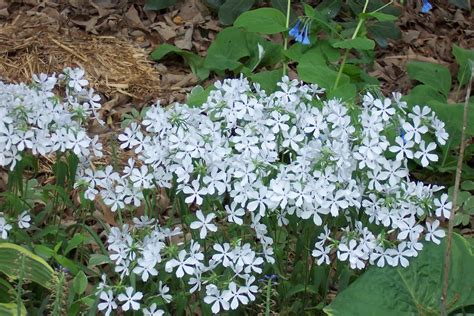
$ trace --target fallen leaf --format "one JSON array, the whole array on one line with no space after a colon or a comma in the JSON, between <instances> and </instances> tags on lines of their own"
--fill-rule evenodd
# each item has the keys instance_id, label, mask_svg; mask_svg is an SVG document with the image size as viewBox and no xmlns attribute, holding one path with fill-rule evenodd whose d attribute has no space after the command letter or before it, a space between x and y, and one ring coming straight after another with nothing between
<instances>
[{"instance_id":1,"label":"fallen leaf","mask_svg":"<svg viewBox=\"0 0 474 316\"><path fill-rule=\"evenodd\" d=\"M191 50L192 46L192 41L193 31L194 29L192 25L186 30L184 37L181 39L175 41L174 43L176 47L186 50Z\"/></svg>"}]
</instances>

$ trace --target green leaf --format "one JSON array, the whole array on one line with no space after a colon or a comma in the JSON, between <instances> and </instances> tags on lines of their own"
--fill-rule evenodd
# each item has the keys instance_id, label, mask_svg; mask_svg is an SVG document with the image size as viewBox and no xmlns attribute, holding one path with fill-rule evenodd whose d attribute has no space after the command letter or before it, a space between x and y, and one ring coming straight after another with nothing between
<instances>
[{"instance_id":1,"label":"green leaf","mask_svg":"<svg viewBox=\"0 0 474 316\"><path fill-rule=\"evenodd\" d=\"M371 12L365 14L366 16L374 18L381 22L388 21L394 21L398 19L398 17L394 15L382 13L383 12Z\"/></svg>"},{"instance_id":2,"label":"green leaf","mask_svg":"<svg viewBox=\"0 0 474 316\"><path fill-rule=\"evenodd\" d=\"M357 93L357 89L355 85L350 83L347 83L343 85L339 85L336 89L331 90L328 94L328 99L338 98L345 102L348 102L353 101Z\"/></svg>"},{"instance_id":3,"label":"green leaf","mask_svg":"<svg viewBox=\"0 0 474 316\"><path fill-rule=\"evenodd\" d=\"M469 10L470 11L471 9L470 0L449 0L449 3L452 4L461 9Z\"/></svg>"},{"instance_id":4,"label":"green leaf","mask_svg":"<svg viewBox=\"0 0 474 316\"><path fill-rule=\"evenodd\" d=\"M424 248L416 258L411 258L409 267L405 268L386 267L382 268L372 267L346 289L338 294L333 302L323 310L330 315L379 315L390 316L419 315L439 315L440 302L443 276L444 258L446 243L445 237L440 246L433 243L425 243ZM461 307L474 304L474 289L472 281L474 277L474 263L473 244L458 234L453 235L452 251L447 302L447 308L449 313Z\"/></svg>"},{"instance_id":5,"label":"green leaf","mask_svg":"<svg viewBox=\"0 0 474 316\"><path fill-rule=\"evenodd\" d=\"M282 69L275 69L277 70L269 71L262 71L250 76L251 80L260 84L261 88L268 94L272 93L272 92L276 91L277 87L277 83L281 80L283 72Z\"/></svg>"},{"instance_id":6,"label":"green leaf","mask_svg":"<svg viewBox=\"0 0 474 316\"><path fill-rule=\"evenodd\" d=\"M443 95L447 96L451 88L451 76L449 70L445 67L441 65L426 62L412 61L407 64L407 70L410 78L418 81L432 87L443 94Z\"/></svg>"},{"instance_id":7,"label":"green leaf","mask_svg":"<svg viewBox=\"0 0 474 316\"><path fill-rule=\"evenodd\" d=\"M272 8L262 8L253 10L246 12L242 14L235 20L234 25L236 27L241 27L245 29L250 32L256 32L264 34L274 34L283 32L287 30L287 27L285 26L286 20L285 15L280 11L276 9Z\"/></svg>"},{"instance_id":8,"label":"green leaf","mask_svg":"<svg viewBox=\"0 0 474 316\"><path fill-rule=\"evenodd\" d=\"M388 47L388 42L391 38L391 40L397 40L401 38L401 32L395 23L389 21L370 23L367 24L367 31L369 36L376 41L378 45L384 48Z\"/></svg>"},{"instance_id":9,"label":"green leaf","mask_svg":"<svg viewBox=\"0 0 474 316\"><path fill-rule=\"evenodd\" d=\"M167 8L175 4L176 4L176 0L147 0L144 7L144 10L159 10Z\"/></svg>"},{"instance_id":10,"label":"green leaf","mask_svg":"<svg viewBox=\"0 0 474 316\"><path fill-rule=\"evenodd\" d=\"M228 0L219 8L218 15L219 19L222 24L227 25L231 25L239 15L248 10L255 4L255 0Z\"/></svg>"},{"instance_id":11,"label":"green leaf","mask_svg":"<svg viewBox=\"0 0 474 316\"><path fill-rule=\"evenodd\" d=\"M198 85L193 88L190 93L187 97L187 101L186 104L187 104L194 107L200 107L207 99L211 91L215 88L214 85L211 85L205 89L201 86Z\"/></svg>"},{"instance_id":12,"label":"green leaf","mask_svg":"<svg viewBox=\"0 0 474 316\"><path fill-rule=\"evenodd\" d=\"M207 55L204 61L204 66L209 69L216 70L233 70L243 65L238 61L244 57L248 57L250 53L247 47L247 43L245 33L238 28L231 27L223 30L219 33L209 48Z\"/></svg>"},{"instance_id":13,"label":"green leaf","mask_svg":"<svg viewBox=\"0 0 474 316\"><path fill-rule=\"evenodd\" d=\"M190 67L193 73L197 75L200 80L207 78L209 74L209 70L203 67L203 59L199 56L191 52L183 50L175 46L167 44L162 44L156 49L151 53L151 59L158 61L167 55L173 53L181 56Z\"/></svg>"},{"instance_id":14,"label":"green leaf","mask_svg":"<svg viewBox=\"0 0 474 316\"><path fill-rule=\"evenodd\" d=\"M332 44L333 47L338 48L350 49L363 50L373 50L375 46L375 42L372 40L366 38L358 37L359 38L352 39L348 39L341 41L336 42Z\"/></svg>"},{"instance_id":15,"label":"green leaf","mask_svg":"<svg viewBox=\"0 0 474 316\"><path fill-rule=\"evenodd\" d=\"M73 280L73 288L74 292L78 295L80 295L85 292L88 282L87 277L83 271L79 271Z\"/></svg>"},{"instance_id":16,"label":"green leaf","mask_svg":"<svg viewBox=\"0 0 474 316\"><path fill-rule=\"evenodd\" d=\"M300 62L297 67L297 71L301 79L306 82L315 83L322 87L326 89L331 89L334 85L335 81L337 77L337 72L327 66L325 59L323 55L320 50L316 49L312 49L307 52L301 57ZM350 80L348 76L342 73L339 84L343 85L349 82Z\"/></svg>"},{"instance_id":17,"label":"green leaf","mask_svg":"<svg viewBox=\"0 0 474 316\"><path fill-rule=\"evenodd\" d=\"M49 289L53 288L57 281L57 277L54 271L51 267L45 260L26 249L15 244L7 243L0 243L0 271L15 280L21 273L25 279L29 280Z\"/></svg>"},{"instance_id":18,"label":"green leaf","mask_svg":"<svg viewBox=\"0 0 474 316\"><path fill-rule=\"evenodd\" d=\"M456 61L460 66L459 71L458 69L457 79L460 85L465 85L469 80L472 74L472 64L474 61L474 50L470 50L462 48L454 44L452 52L455 57Z\"/></svg>"},{"instance_id":19,"label":"green leaf","mask_svg":"<svg viewBox=\"0 0 474 316\"><path fill-rule=\"evenodd\" d=\"M91 254L90 259L89 257L88 267L92 267L104 264L110 264L111 262L110 258L108 256L100 254Z\"/></svg>"},{"instance_id":20,"label":"green leaf","mask_svg":"<svg viewBox=\"0 0 474 316\"><path fill-rule=\"evenodd\" d=\"M27 314L27 312L25 307L22 303L21 305L20 310L20 315L17 314L18 309L17 304L13 303L1 303L0 306L0 315L4 316L26 316Z\"/></svg>"},{"instance_id":21,"label":"green leaf","mask_svg":"<svg viewBox=\"0 0 474 316\"><path fill-rule=\"evenodd\" d=\"M224 4L225 0L206 0L207 3L212 9L217 10Z\"/></svg>"},{"instance_id":22,"label":"green leaf","mask_svg":"<svg viewBox=\"0 0 474 316\"><path fill-rule=\"evenodd\" d=\"M467 191L473 191L474 189L474 181L470 180L466 181L463 181L461 184L461 189Z\"/></svg>"}]
</instances>

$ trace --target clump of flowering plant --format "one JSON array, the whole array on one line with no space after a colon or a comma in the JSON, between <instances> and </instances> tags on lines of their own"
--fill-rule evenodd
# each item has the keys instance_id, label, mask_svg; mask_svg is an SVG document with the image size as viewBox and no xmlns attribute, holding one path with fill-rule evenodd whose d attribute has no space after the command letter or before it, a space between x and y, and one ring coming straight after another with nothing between
<instances>
[{"instance_id":1,"label":"clump of flowering plant","mask_svg":"<svg viewBox=\"0 0 474 316\"><path fill-rule=\"evenodd\" d=\"M12 170L25 151L35 155L45 156L70 150L79 157L84 159L92 155L102 156L101 147L97 136L93 138L89 137L84 125L90 117L98 118L97 112L100 108L100 97L92 88L88 88L88 81L84 78L84 71L80 69L65 68L63 74L49 76L45 74L33 75L33 84L6 84L0 81L0 167L8 167ZM55 87L64 89L64 96L54 94Z\"/></svg>"},{"instance_id":2,"label":"clump of flowering plant","mask_svg":"<svg viewBox=\"0 0 474 316\"><path fill-rule=\"evenodd\" d=\"M368 265L408 267L409 259L423 249L422 239L439 243L445 232L440 230L438 217L449 217L450 203L442 187L415 182L409 177L408 162L416 163L424 167L437 160L436 148L445 143L448 136L443 124L428 107L416 106L410 109L396 92L391 98L375 97L369 93L363 97L361 105L347 104L337 99L322 100L323 89L283 77L277 92L268 94L244 78L225 80L217 83L202 107L198 109L180 103L165 109L158 104L148 109L140 122L132 122L119 137L122 149L133 151L137 159L130 159L120 173L111 167L80 170L79 174L86 186L86 196L91 199L100 196L113 211L133 210L141 205L147 192L155 188L166 189L174 207L182 210L180 223L159 222L156 210L148 208L148 214L111 231L108 238L110 255L120 279L118 283L101 283L98 294L103 302L98 307L107 314L120 307L124 310L143 308L144 313L162 313L175 294L187 291L210 306L213 313L237 308L255 300L259 291L257 280L275 264L274 239L280 229L291 229L307 222L320 232L314 243L312 254L316 265L328 264L336 258L354 269L362 269Z\"/></svg>"}]
</instances>

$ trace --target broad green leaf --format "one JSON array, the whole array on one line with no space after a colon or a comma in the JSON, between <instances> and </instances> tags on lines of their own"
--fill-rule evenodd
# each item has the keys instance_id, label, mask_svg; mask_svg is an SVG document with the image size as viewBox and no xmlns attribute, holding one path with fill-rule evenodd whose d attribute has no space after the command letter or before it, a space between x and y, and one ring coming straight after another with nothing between
<instances>
[{"instance_id":1,"label":"broad green leaf","mask_svg":"<svg viewBox=\"0 0 474 316\"><path fill-rule=\"evenodd\" d=\"M79 271L73 280L73 289L76 294L80 295L85 292L88 282L87 277L83 271Z\"/></svg>"},{"instance_id":2,"label":"broad green leaf","mask_svg":"<svg viewBox=\"0 0 474 316\"><path fill-rule=\"evenodd\" d=\"M472 73L472 69L474 61L474 50L470 50L462 48L456 45L453 45L453 49L452 51L455 58L460 67L459 68L457 76L457 79L460 85L465 85L469 80Z\"/></svg>"},{"instance_id":3,"label":"broad green leaf","mask_svg":"<svg viewBox=\"0 0 474 316\"><path fill-rule=\"evenodd\" d=\"M469 180L467 181L463 181L461 184L461 189L464 190L469 191L473 191L474 189L474 181Z\"/></svg>"},{"instance_id":4,"label":"broad green leaf","mask_svg":"<svg viewBox=\"0 0 474 316\"><path fill-rule=\"evenodd\" d=\"M332 44L333 47L338 48L350 49L363 50L373 50L375 46L375 42L372 40L366 38L358 37L359 38L352 39L348 39L341 41L336 42Z\"/></svg>"},{"instance_id":5,"label":"broad green leaf","mask_svg":"<svg viewBox=\"0 0 474 316\"><path fill-rule=\"evenodd\" d=\"M195 74L201 79L207 78L209 74L209 70L203 67L203 59L199 56L191 52L183 50L175 46L167 44L162 44L156 49L151 53L151 59L158 61L167 55L173 53L181 56L190 67L194 74Z\"/></svg>"},{"instance_id":6,"label":"broad green leaf","mask_svg":"<svg viewBox=\"0 0 474 316\"><path fill-rule=\"evenodd\" d=\"M418 81L432 87L443 94L443 95L447 96L451 88L451 76L449 70L445 67L441 65L426 62L412 61L407 64L407 70L410 78Z\"/></svg>"},{"instance_id":7,"label":"broad green leaf","mask_svg":"<svg viewBox=\"0 0 474 316\"><path fill-rule=\"evenodd\" d=\"M22 247L11 243L0 243L0 271L15 280L21 273L24 278L47 288L52 288L56 283L57 277L54 271L51 267L45 260Z\"/></svg>"},{"instance_id":8,"label":"broad green leaf","mask_svg":"<svg viewBox=\"0 0 474 316\"><path fill-rule=\"evenodd\" d=\"M413 315L439 315L440 303L443 275L443 266L447 238L443 238L441 245L437 245L431 242L424 244L424 248L416 258L411 258L409 267L405 268L383 267L385 268L371 267L346 289L339 293L331 304L324 309L327 314L336 316L349 315L353 316L364 315L404 316ZM461 307L474 304L474 261L473 244L458 234L453 235L452 251L447 302L448 313Z\"/></svg>"},{"instance_id":9,"label":"broad green leaf","mask_svg":"<svg viewBox=\"0 0 474 316\"><path fill-rule=\"evenodd\" d=\"M233 70L243 65L239 61L241 58L251 56L247 46L246 34L239 28L230 27L221 31L208 49L207 55L204 61L204 66L209 69L218 70Z\"/></svg>"},{"instance_id":10,"label":"broad green leaf","mask_svg":"<svg viewBox=\"0 0 474 316\"><path fill-rule=\"evenodd\" d=\"M20 315L18 315L18 305L15 303L0 303L0 315L5 316L26 316L27 312L25 307L22 303L20 309Z\"/></svg>"},{"instance_id":11,"label":"broad green leaf","mask_svg":"<svg viewBox=\"0 0 474 316\"><path fill-rule=\"evenodd\" d=\"M187 102L185 103L191 106L200 107L207 99L210 93L215 87L211 85L205 89L201 86L198 85L193 88L190 93L187 97Z\"/></svg>"},{"instance_id":12,"label":"broad green leaf","mask_svg":"<svg viewBox=\"0 0 474 316\"><path fill-rule=\"evenodd\" d=\"M224 4L225 0L206 0L206 2L212 9L217 10Z\"/></svg>"},{"instance_id":13,"label":"broad green leaf","mask_svg":"<svg viewBox=\"0 0 474 316\"><path fill-rule=\"evenodd\" d=\"M381 22L388 21L394 21L398 19L398 17L394 15L382 13L383 12L371 12L365 14L366 16L374 18Z\"/></svg>"},{"instance_id":14,"label":"broad green leaf","mask_svg":"<svg viewBox=\"0 0 474 316\"><path fill-rule=\"evenodd\" d=\"M340 0L325 0L321 1L316 8L316 9L324 15L326 15L331 19L333 19L340 11L342 7L342 1Z\"/></svg>"},{"instance_id":15,"label":"broad green leaf","mask_svg":"<svg viewBox=\"0 0 474 316\"><path fill-rule=\"evenodd\" d=\"M470 0L449 0L449 4L450 3L458 7L459 8L467 10L471 10Z\"/></svg>"},{"instance_id":16,"label":"broad green leaf","mask_svg":"<svg viewBox=\"0 0 474 316\"><path fill-rule=\"evenodd\" d=\"M0 279L0 303L7 303L14 299L14 295L15 291L11 284L9 283L5 280L1 278Z\"/></svg>"},{"instance_id":17,"label":"broad green leaf","mask_svg":"<svg viewBox=\"0 0 474 316\"><path fill-rule=\"evenodd\" d=\"M357 93L357 89L355 85L350 83L347 83L343 85L340 85L335 89L330 90L329 94L328 92L328 99L336 98L340 99L345 102L349 102L353 101Z\"/></svg>"},{"instance_id":18,"label":"broad green leaf","mask_svg":"<svg viewBox=\"0 0 474 316\"><path fill-rule=\"evenodd\" d=\"M379 46L386 48L388 45L389 40L396 40L401 38L401 31L395 23L389 21L379 22L378 21L374 23L370 22L367 22L367 31L369 36L376 41Z\"/></svg>"},{"instance_id":19,"label":"broad green leaf","mask_svg":"<svg viewBox=\"0 0 474 316\"><path fill-rule=\"evenodd\" d=\"M405 97L409 104L416 105L425 105L432 101L436 101L440 102L447 103L447 97L433 87L428 85L421 84L414 87L410 93Z\"/></svg>"},{"instance_id":20,"label":"broad green leaf","mask_svg":"<svg viewBox=\"0 0 474 316\"><path fill-rule=\"evenodd\" d=\"M275 91L277 87L277 83L281 80L283 73L282 69L275 69L277 70L269 71L262 71L255 74L250 77L252 81L259 83L262 89L266 91L267 95Z\"/></svg>"},{"instance_id":21,"label":"broad green leaf","mask_svg":"<svg viewBox=\"0 0 474 316\"><path fill-rule=\"evenodd\" d=\"M250 32L256 32L264 34L274 34L283 32L287 30L287 27L285 26L286 20L285 15L280 11L276 9L272 8L262 8L258 9L245 12L242 14L235 20L234 25L236 27L241 27L245 29Z\"/></svg>"},{"instance_id":22,"label":"broad green leaf","mask_svg":"<svg viewBox=\"0 0 474 316\"><path fill-rule=\"evenodd\" d=\"M167 8L175 4L176 4L176 0L147 0L144 7L144 10L159 10Z\"/></svg>"},{"instance_id":23,"label":"broad green leaf","mask_svg":"<svg viewBox=\"0 0 474 316\"><path fill-rule=\"evenodd\" d=\"M111 262L110 258L108 256L100 254L91 254L90 259L89 257L88 267L92 267L104 264L110 264Z\"/></svg>"},{"instance_id":24,"label":"broad green leaf","mask_svg":"<svg viewBox=\"0 0 474 316\"><path fill-rule=\"evenodd\" d=\"M219 7L218 16L221 23L225 25L231 25L239 15L248 10L255 4L255 0L226 0L224 4Z\"/></svg>"}]
</instances>

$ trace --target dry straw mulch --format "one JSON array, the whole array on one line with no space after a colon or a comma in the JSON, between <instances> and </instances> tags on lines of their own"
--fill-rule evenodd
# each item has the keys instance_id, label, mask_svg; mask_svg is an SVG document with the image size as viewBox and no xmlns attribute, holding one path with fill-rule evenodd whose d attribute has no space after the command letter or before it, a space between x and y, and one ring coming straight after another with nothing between
<instances>
[{"instance_id":1,"label":"dry straw mulch","mask_svg":"<svg viewBox=\"0 0 474 316\"><path fill-rule=\"evenodd\" d=\"M97 36L61 27L57 21L44 15L32 15L24 13L17 16L13 21L0 25L0 79L10 82L29 82L33 73L60 73L64 67L81 67L86 70L87 78L95 89L111 98L116 94L126 95L144 102L159 98L161 93L159 73L148 59L148 54L142 49L130 42L125 41L112 36Z\"/></svg>"}]
</instances>

